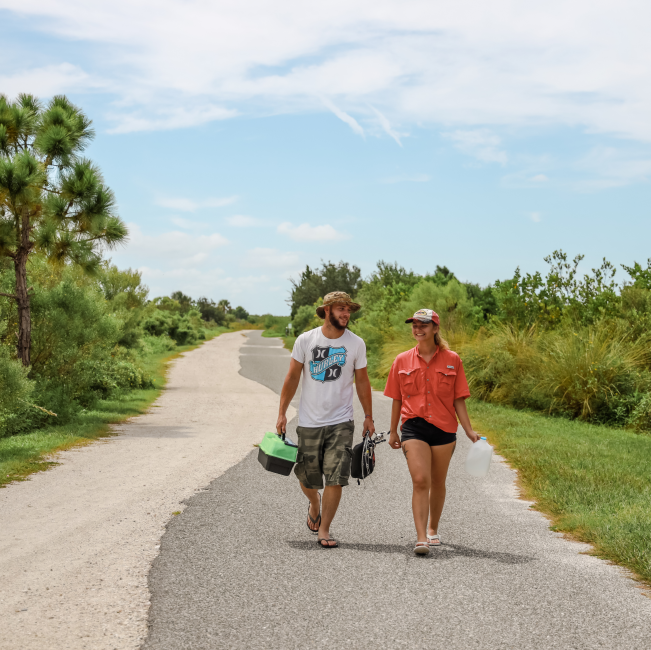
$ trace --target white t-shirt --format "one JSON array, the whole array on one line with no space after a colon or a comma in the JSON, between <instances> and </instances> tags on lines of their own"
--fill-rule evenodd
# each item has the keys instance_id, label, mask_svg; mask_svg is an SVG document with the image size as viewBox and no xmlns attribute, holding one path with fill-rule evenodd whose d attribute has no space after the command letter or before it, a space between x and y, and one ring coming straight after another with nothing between
<instances>
[{"instance_id":1,"label":"white t-shirt","mask_svg":"<svg viewBox=\"0 0 651 650\"><path fill-rule=\"evenodd\" d=\"M347 329L340 338L330 339L323 336L322 328L318 327L300 335L295 342L291 357L303 364L303 381L299 409L299 426L315 428L353 420L353 387L354 371L367 366L365 342Z\"/></svg>"}]
</instances>

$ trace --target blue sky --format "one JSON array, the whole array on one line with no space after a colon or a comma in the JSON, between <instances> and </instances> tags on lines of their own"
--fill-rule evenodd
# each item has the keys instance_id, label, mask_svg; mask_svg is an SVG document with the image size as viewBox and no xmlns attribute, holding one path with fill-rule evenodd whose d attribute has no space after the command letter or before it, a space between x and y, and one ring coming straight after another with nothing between
<instances>
[{"instance_id":1,"label":"blue sky","mask_svg":"<svg viewBox=\"0 0 651 650\"><path fill-rule=\"evenodd\" d=\"M501 0L490 5L470 0L451 2L334 0L326 6L257 0L246 3L154 1L0 0L0 19L4 27L0 93L32 92L44 98L63 92L84 108L93 120L98 134L88 153L101 167L132 233L129 244L112 255L117 264L141 269L153 296L180 289L196 297L226 298L256 313L286 313L289 282L307 264L344 260L358 265L366 275L380 258L423 273L445 264L462 279L484 284L512 275L516 265L527 271L545 268L543 257L556 249L585 254L586 271L605 257L618 264L651 258L649 218L651 162L651 53L646 45L649 6L641 2L550 2L538 8Z\"/></svg>"}]
</instances>

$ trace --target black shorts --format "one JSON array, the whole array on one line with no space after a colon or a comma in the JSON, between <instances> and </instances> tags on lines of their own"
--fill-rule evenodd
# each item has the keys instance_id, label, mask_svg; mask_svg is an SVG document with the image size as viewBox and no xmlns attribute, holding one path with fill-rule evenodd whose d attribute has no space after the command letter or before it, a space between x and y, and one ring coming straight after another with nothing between
<instances>
[{"instance_id":1,"label":"black shorts","mask_svg":"<svg viewBox=\"0 0 651 650\"><path fill-rule=\"evenodd\" d=\"M401 442L403 443L411 439L421 440L431 446L436 446L449 444L456 441L456 432L450 433L442 430L420 417L407 419L402 425L401 429L402 433Z\"/></svg>"}]
</instances>

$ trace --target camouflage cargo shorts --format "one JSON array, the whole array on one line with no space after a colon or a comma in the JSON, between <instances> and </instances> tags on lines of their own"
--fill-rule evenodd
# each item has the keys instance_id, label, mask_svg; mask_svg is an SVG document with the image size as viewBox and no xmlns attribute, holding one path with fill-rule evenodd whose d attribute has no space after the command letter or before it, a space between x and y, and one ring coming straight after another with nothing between
<instances>
[{"instance_id":1,"label":"camouflage cargo shorts","mask_svg":"<svg viewBox=\"0 0 651 650\"><path fill-rule=\"evenodd\" d=\"M297 461L294 470L296 475L303 486L310 489L323 489L323 475L326 486L347 485L350 474L354 425L354 421L349 421L338 424L315 428L297 426L298 446Z\"/></svg>"}]
</instances>

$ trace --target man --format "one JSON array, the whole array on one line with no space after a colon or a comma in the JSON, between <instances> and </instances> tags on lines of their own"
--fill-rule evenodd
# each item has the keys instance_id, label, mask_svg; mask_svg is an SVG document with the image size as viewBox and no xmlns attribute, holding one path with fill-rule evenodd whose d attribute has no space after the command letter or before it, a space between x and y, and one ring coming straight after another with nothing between
<instances>
[{"instance_id":1,"label":"man","mask_svg":"<svg viewBox=\"0 0 651 650\"><path fill-rule=\"evenodd\" d=\"M303 384L299 408L298 437L298 453L295 471L303 491L309 500L307 525L312 532L317 534L317 543L323 548L335 548L339 544L330 535L330 526L339 505L343 486L347 485L350 472L354 428L353 411L353 379L365 414L363 434L375 432L372 415L372 393L367 371L365 342L347 329L351 314L361 308L345 292L333 292L326 295L322 306L317 308L316 314L325 321L323 326L301 334L294 344L289 370L282 389L277 429L279 435L286 431L286 411L295 394L302 374ZM323 489L323 475L325 479L322 504L318 490Z\"/></svg>"}]
</instances>

